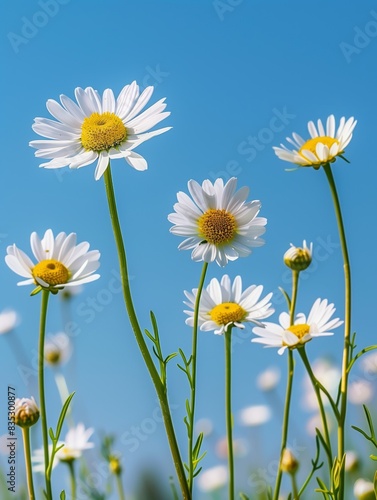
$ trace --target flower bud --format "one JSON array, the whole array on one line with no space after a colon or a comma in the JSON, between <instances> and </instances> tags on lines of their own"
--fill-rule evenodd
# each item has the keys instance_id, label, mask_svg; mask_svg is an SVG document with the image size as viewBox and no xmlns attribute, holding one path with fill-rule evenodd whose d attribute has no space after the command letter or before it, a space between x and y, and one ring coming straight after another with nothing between
<instances>
[{"instance_id":1,"label":"flower bud","mask_svg":"<svg viewBox=\"0 0 377 500\"><path fill-rule=\"evenodd\" d=\"M25 398L16 398L15 402L14 421L15 424L23 428L29 427L33 425L38 421L40 413L35 401L32 396L31 399Z\"/></svg>"},{"instance_id":2,"label":"flower bud","mask_svg":"<svg viewBox=\"0 0 377 500\"><path fill-rule=\"evenodd\" d=\"M303 240L303 248L295 247L292 243L290 248L285 252L284 257L284 262L288 267L294 271L302 271L308 268L312 260L312 253L313 245L311 242L309 247L307 247L306 240Z\"/></svg>"},{"instance_id":3,"label":"flower bud","mask_svg":"<svg viewBox=\"0 0 377 500\"><path fill-rule=\"evenodd\" d=\"M373 483L364 479L360 478L355 482L354 487L354 494L357 499L358 500L375 500L374 487Z\"/></svg>"},{"instance_id":4,"label":"flower bud","mask_svg":"<svg viewBox=\"0 0 377 500\"><path fill-rule=\"evenodd\" d=\"M110 458L109 465L110 472L116 475L120 475L122 471L122 468L121 463L119 458L115 456L113 456Z\"/></svg>"},{"instance_id":5,"label":"flower bud","mask_svg":"<svg viewBox=\"0 0 377 500\"><path fill-rule=\"evenodd\" d=\"M358 469L360 465L359 458L356 452L350 450L346 452L345 465L345 470L350 472L354 472Z\"/></svg>"},{"instance_id":6,"label":"flower bud","mask_svg":"<svg viewBox=\"0 0 377 500\"><path fill-rule=\"evenodd\" d=\"M282 455L280 467L282 471L287 473L290 474L295 474L298 469L299 465L299 463L291 451L287 448L285 448Z\"/></svg>"}]
</instances>

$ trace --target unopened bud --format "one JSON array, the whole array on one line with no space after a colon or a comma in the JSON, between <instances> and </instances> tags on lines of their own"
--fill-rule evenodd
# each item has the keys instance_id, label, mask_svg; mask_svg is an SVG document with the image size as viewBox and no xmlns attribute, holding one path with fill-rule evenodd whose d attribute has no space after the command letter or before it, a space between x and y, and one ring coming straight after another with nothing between
<instances>
[{"instance_id":1,"label":"unopened bud","mask_svg":"<svg viewBox=\"0 0 377 500\"><path fill-rule=\"evenodd\" d=\"M298 469L299 465L299 463L291 451L287 448L285 448L282 455L281 464L280 466L282 471L287 473L290 474L295 474Z\"/></svg>"},{"instance_id":2,"label":"unopened bud","mask_svg":"<svg viewBox=\"0 0 377 500\"><path fill-rule=\"evenodd\" d=\"M25 398L16 398L15 402L14 421L15 424L23 428L29 427L33 425L38 421L40 413L35 401L32 396L31 399Z\"/></svg>"},{"instance_id":3,"label":"unopened bud","mask_svg":"<svg viewBox=\"0 0 377 500\"><path fill-rule=\"evenodd\" d=\"M375 500L374 486L373 483L364 479L360 478L355 482L354 487L354 494L357 499L358 500Z\"/></svg>"},{"instance_id":4,"label":"unopened bud","mask_svg":"<svg viewBox=\"0 0 377 500\"><path fill-rule=\"evenodd\" d=\"M109 468L112 474L118 475L121 474L122 470L122 467L119 459L120 458L112 456L109 462Z\"/></svg>"},{"instance_id":5,"label":"unopened bud","mask_svg":"<svg viewBox=\"0 0 377 500\"><path fill-rule=\"evenodd\" d=\"M306 240L303 240L303 248L295 247L292 243L290 248L285 252L284 257L284 263L291 269L295 271L302 271L308 268L312 260L312 253L313 245L311 242L309 247L307 247Z\"/></svg>"}]
</instances>

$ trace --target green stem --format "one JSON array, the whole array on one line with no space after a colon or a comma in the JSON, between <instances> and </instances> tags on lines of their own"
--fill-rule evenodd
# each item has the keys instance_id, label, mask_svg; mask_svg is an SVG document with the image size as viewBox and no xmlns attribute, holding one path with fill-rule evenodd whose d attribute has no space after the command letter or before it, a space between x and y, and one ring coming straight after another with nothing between
<instances>
[{"instance_id":1,"label":"green stem","mask_svg":"<svg viewBox=\"0 0 377 500\"><path fill-rule=\"evenodd\" d=\"M24 445L24 452L26 469L27 481L28 492L29 496L29 500L35 500L35 494L34 490L32 470L31 457L30 442L30 438L29 427L25 428L22 428L22 432Z\"/></svg>"},{"instance_id":2,"label":"green stem","mask_svg":"<svg viewBox=\"0 0 377 500\"><path fill-rule=\"evenodd\" d=\"M123 293L126 307L131 325L141 353L152 380L159 399L170 448L184 500L191 498L179 449L173 425L165 386L162 383L158 372L149 351L142 332L140 328L134 307L129 282L126 255L116 204L115 196L112 179L110 162L104 174L104 178L109 209L113 231L117 249L120 269Z\"/></svg>"},{"instance_id":3,"label":"green stem","mask_svg":"<svg viewBox=\"0 0 377 500\"><path fill-rule=\"evenodd\" d=\"M313 386L317 399L321 417L326 445L327 446L326 453L328 460L329 470L331 474L332 462L332 452L331 443L327 420L320 389L316 378L311 367L309 360L306 353L305 346L301 347L298 350Z\"/></svg>"},{"instance_id":4,"label":"green stem","mask_svg":"<svg viewBox=\"0 0 377 500\"><path fill-rule=\"evenodd\" d=\"M287 442L289 419L290 407L292 390L294 371L294 362L292 350L288 348L288 364L287 383L282 430L281 447L280 451L279 468L278 470L275 484L273 500L278 500L280 491L282 476L282 471L280 465ZM299 271L292 270L292 294L290 308L290 325L294 325L295 312L298 289Z\"/></svg>"},{"instance_id":5,"label":"green stem","mask_svg":"<svg viewBox=\"0 0 377 500\"><path fill-rule=\"evenodd\" d=\"M233 448L232 425L232 417L231 394L231 334L232 328L231 326L226 329L224 336L225 338L225 393L226 419L227 440L228 456L229 481L228 485L228 500L234 500L234 465Z\"/></svg>"},{"instance_id":6,"label":"green stem","mask_svg":"<svg viewBox=\"0 0 377 500\"><path fill-rule=\"evenodd\" d=\"M40 409L42 432L44 455L45 476L45 480L47 500L52 500L52 492L50 479L47 473L49 462L49 453L48 430L45 399L44 380L44 346L45 338L46 320L49 295L50 292L46 290L42 290L41 308L40 317L39 345L38 366L39 400L40 398Z\"/></svg>"},{"instance_id":7,"label":"green stem","mask_svg":"<svg viewBox=\"0 0 377 500\"><path fill-rule=\"evenodd\" d=\"M347 408L348 370L350 351L351 317L351 275L348 251L342 214L334 178L329 164L325 164L324 168L329 184L335 211L341 245L343 260L345 288L345 312L344 335L344 341L342 365L341 391L340 408L340 418L338 421L338 460L340 464L344 458L345 435L345 424ZM344 465L340 473L339 500L344 499Z\"/></svg>"},{"instance_id":8,"label":"green stem","mask_svg":"<svg viewBox=\"0 0 377 500\"><path fill-rule=\"evenodd\" d=\"M190 406L189 425L188 448L189 458L188 462L189 466L189 473L188 482L191 495L192 493L195 467L193 454L194 442L193 438L194 430L195 414L196 392L197 345L198 323L200 300L208 266L208 263L204 262L198 288L196 297L194 313L194 321L192 337L192 347L191 370L191 397Z\"/></svg>"},{"instance_id":9,"label":"green stem","mask_svg":"<svg viewBox=\"0 0 377 500\"><path fill-rule=\"evenodd\" d=\"M296 477L296 473L292 473L290 474L291 476L292 490L293 500L299 500L299 496L297 484Z\"/></svg>"},{"instance_id":10,"label":"green stem","mask_svg":"<svg viewBox=\"0 0 377 500\"><path fill-rule=\"evenodd\" d=\"M67 463L69 471L70 480L71 492L71 500L76 500L76 482L74 466L74 460L71 460L67 462Z\"/></svg>"},{"instance_id":11,"label":"green stem","mask_svg":"<svg viewBox=\"0 0 377 500\"><path fill-rule=\"evenodd\" d=\"M126 499L123 486L121 475L121 473L117 473L116 475L115 473L117 487L119 498L119 500L124 500Z\"/></svg>"}]
</instances>

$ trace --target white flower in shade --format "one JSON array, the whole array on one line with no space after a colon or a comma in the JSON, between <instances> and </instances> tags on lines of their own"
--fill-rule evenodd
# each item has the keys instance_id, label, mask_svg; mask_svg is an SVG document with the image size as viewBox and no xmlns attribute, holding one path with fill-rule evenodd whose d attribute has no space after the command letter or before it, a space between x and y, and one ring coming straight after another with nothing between
<instances>
[{"instance_id":1,"label":"white flower in shade","mask_svg":"<svg viewBox=\"0 0 377 500\"><path fill-rule=\"evenodd\" d=\"M99 278L99 274L92 274L98 269L100 253L96 250L89 251L90 244L84 241L76 246L76 234L72 233L67 236L64 232L59 233L55 238L51 229L47 229L42 240L34 231L30 237L31 248L37 263L35 264L22 250L18 249L16 245L8 246L5 261L12 271L27 279L18 283L18 285L26 285L33 284L56 293L60 289L79 285L93 281Z\"/></svg>"},{"instance_id":2,"label":"white flower in shade","mask_svg":"<svg viewBox=\"0 0 377 500\"><path fill-rule=\"evenodd\" d=\"M204 437L206 437L210 436L213 432L214 426L213 427L213 422L208 418L200 418L195 424L195 433L198 434L202 433Z\"/></svg>"},{"instance_id":3,"label":"white flower in shade","mask_svg":"<svg viewBox=\"0 0 377 500\"><path fill-rule=\"evenodd\" d=\"M228 440L226 435L217 441L216 446L216 453L219 458L226 459L228 456ZM247 455L247 445L243 439L233 439L233 453L235 457L241 457Z\"/></svg>"},{"instance_id":4,"label":"white flower in shade","mask_svg":"<svg viewBox=\"0 0 377 500\"><path fill-rule=\"evenodd\" d=\"M50 113L57 121L46 118L36 118L33 127L34 132L48 139L31 141L29 145L37 149L35 156L48 161L39 166L52 169L68 166L73 169L79 168L96 162L95 179L99 179L107 168L110 159L123 158L134 168L141 171L147 169L147 162L143 157L134 152L135 148L145 141L170 129L169 127L147 132L149 130L168 116L170 112L164 112L166 105L163 98L142 112L149 101L154 90L154 86L149 86L140 94L139 87L135 81L123 88L116 99L111 89L106 89L101 97L97 91L90 87L83 89L79 87L75 89L76 102L64 95L59 96L61 104L51 99L47 101L47 108Z\"/></svg>"},{"instance_id":5,"label":"white flower in shade","mask_svg":"<svg viewBox=\"0 0 377 500\"><path fill-rule=\"evenodd\" d=\"M287 347L293 349L301 346L316 337L334 335L330 330L339 327L343 322L337 318L330 320L336 309L333 304L328 304L327 299L317 299L312 307L307 319L303 313L299 313L296 317L294 325L290 326L290 321L289 314L285 312L281 313L279 317L280 325L274 323L264 322L264 328L254 327L253 332L259 337L250 341L263 344L267 347L279 347L278 353L282 354Z\"/></svg>"},{"instance_id":6,"label":"white flower in shade","mask_svg":"<svg viewBox=\"0 0 377 500\"><path fill-rule=\"evenodd\" d=\"M305 167L305 166L318 168L322 165L335 161L337 156L342 156L346 147L352 139L352 134L357 122L353 117L349 118L346 122L345 116L341 118L337 130L334 115L330 115L327 119L326 126L326 130L321 120L317 120L317 128L312 120L308 124L308 129L311 139L305 140L296 133L292 133L292 139L287 137L287 141L293 146L292 150L288 149L285 145L281 144L280 147L273 147L275 153L280 159Z\"/></svg>"},{"instance_id":7,"label":"white flower in shade","mask_svg":"<svg viewBox=\"0 0 377 500\"><path fill-rule=\"evenodd\" d=\"M228 474L226 466L222 465L218 465L220 466L215 466L206 470L202 471L197 480L197 484L200 490L206 492L216 491L226 485L228 478Z\"/></svg>"},{"instance_id":8,"label":"white flower in shade","mask_svg":"<svg viewBox=\"0 0 377 500\"><path fill-rule=\"evenodd\" d=\"M72 344L68 335L63 332L56 333L58 334L47 336L44 347L44 356L47 363L51 365L60 365L66 363L69 359L72 353Z\"/></svg>"},{"instance_id":9,"label":"white flower in shade","mask_svg":"<svg viewBox=\"0 0 377 500\"><path fill-rule=\"evenodd\" d=\"M271 391L276 388L280 380L281 374L279 368L274 366L274 367L269 368L260 373L257 377L256 383L259 389L266 392Z\"/></svg>"},{"instance_id":10,"label":"white flower in shade","mask_svg":"<svg viewBox=\"0 0 377 500\"><path fill-rule=\"evenodd\" d=\"M270 300L272 296L272 292L261 300L260 299L263 290L263 286L252 285L242 292L242 280L240 276L237 276L232 283L228 275L224 275L220 282L214 277L206 288L202 290L201 300L200 300L198 321L201 331L210 331L214 330L214 334L223 334L229 326L234 326L240 328L244 328L244 323L250 322L261 325L260 320L269 317L274 311L271 307ZM191 310L183 311L189 316L186 320L186 324L193 327L195 303L198 289L193 289L191 293L186 291L184 292L188 301L184 302Z\"/></svg>"},{"instance_id":11,"label":"white flower in shade","mask_svg":"<svg viewBox=\"0 0 377 500\"><path fill-rule=\"evenodd\" d=\"M0 314L0 335L5 334L11 331L16 327L19 322L19 318L17 313L16 312L16 311L9 309L5 309L7 310L3 310Z\"/></svg>"},{"instance_id":12,"label":"white flower in shade","mask_svg":"<svg viewBox=\"0 0 377 500\"><path fill-rule=\"evenodd\" d=\"M94 431L94 429L92 428L85 429L85 427L81 422L75 427L70 429L67 433L64 442L64 446L58 451L56 456L59 461L64 462L70 461L81 457L84 450L90 449L94 447L94 443L88 442Z\"/></svg>"},{"instance_id":13,"label":"white flower in shade","mask_svg":"<svg viewBox=\"0 0 377 500\"><path fill-rule=\"evenodd\" d=\"M357 500L375 500L374 486L373 483L362 478L358 478L354 484L354 486L353 493Z\"/></svg>"},{"instance_id":14,"label":"white flower in shade","mask_svg":"<svg viewBox=\"0 0 377 500\"><path fill-rule=\"evenodd\" d=\"M174 206L175 213L169 215L168 220L175 225L169 230L173 233L187 238L177 247L181 250L193 249L191 258L195 261L216 262L223 267L230 261L250 255L252 247L258 247L265 243L260 237L265 232L266 218L257 217L262 204L258 201L245 202L250 191L246 186L236 191L237 179L232 177L225 185L222 179L217 179L213 185L209 180L205 180L201 186L194 180L188 181L188 189L192 198L180 191L177 195L178 202Z\"/></svg>"},{"instance_id":15,"label":"white flower in shade","mask_svg":"<svg viewBox=\"0 0 377 500\"><path fill-rule=\"evenodd\" d=\"M303 242L303 247L296 247L291 243L289 249L285 252L284 257L284 263L291 269L295 271L302 271L308 268L311 263L312 259L313 243L310 243L309 247L308 247L305 239Z\"/></svg>"},{"instance_id":16,"label":"white flower in shade","mask_svg":"<svg viewBox=\"0 0 377 500\"><path fill-rule=\"evenodd\" d=\"M239 413L239 420L242 425L248 427L260 426L268 422L272 417L272 413L270 407L266 405L253 405L242 409Z\"/></svg>"},{"instance_id":17,"label":"white flower in shade","mask_svg":"<svg viewBox=\"0 0 377 500\"><path fill-rule=\"evenodd\" d=\"M348 398L351 403L356 405L360 405L365 404L371 401L373 397L373 387L372 383L366 380L361 379L353 381L349 384L348 391Z\"/></svg>"},{"instance_id":18,"label":"white flower in shade","mask_svg":"<svg viewBox=\"0 0 377 500\"><path fill-rule=\"evenodd\" d=\"M341 376L341 372L339 368L329 360L324 358L317 359L311 364L313 372L316 378L327 390L334 400L336 399ZM305 374L303 387L304 393L303 404L303 408L310 411L314 410L318 410L318 400L311 381L308 375ZM328 405L330 404L326 396L323 400L323 405Z\"/></svg>"}]
</instances>

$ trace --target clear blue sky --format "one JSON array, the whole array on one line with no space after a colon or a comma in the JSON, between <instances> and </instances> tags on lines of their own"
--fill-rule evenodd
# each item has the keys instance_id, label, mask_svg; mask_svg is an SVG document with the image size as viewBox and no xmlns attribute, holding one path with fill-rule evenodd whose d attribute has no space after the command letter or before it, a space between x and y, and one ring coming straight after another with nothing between
<instances>
[{"instance_id":1,"label":"clear blue sky","mask_svg":"<svg viewBox=\"0 0 377 500\"><path fill-rule=\"evenodd\" d=\"M341 256L334 216L324 172L304 168L291 174L271 150L294 131L305 136L309 119L356 116L358 124L346 153L351 165L338 161L333 168L343 206L353 271L354 309L352 327L358 332L360 347L375 342L374 323L376 268L376 137L377 74L374 70L377 52L377 10L375 2L325 2L221 0L173 1L68 0L22 1L4 3L1 19L1 56L6 73L2 80L2 176L0 206L0 250L5 255L7 245L14 243L28 252L31 231L75 232L101 251L101 279L87 286L72 304L72 314L80 332L75 338L75 364L64 369L71 389L76 389L74 418L96 428L96 444L101 431L115 433L126 471L127 492L134 489L140 469L148 464L165 479L174 472L161 423L154 421L156 397L133 338L119 293L105 294L118 265L107 210L103 181L94 182L94 165L76 171L40 169L28 142L37 138L30 127L35 116L48 116L45 101L63 94L73 97L74 87L91 86L101 91L110 86L117 94L124 85L136 79L141 86L155 85L152 103L165 96L171 116L163 123L174 129L144 144L139 150L148 159L149 171L136 172L121 159L113 163L115 185L127 248L135 302L143 327L149 328L148 310L153 309L158 319L166 354L181 347L190 352L191 330L184 324L183 291L197 286L202 265L191 262L189 252L177 252L180 239L170 234L168 219L178 190L186 190L187 180L237 176L240 186L250 186L250 199L262 200L261 215L268 218L265 247L256 249L251 257L229 264L225 271L233 277L241 273L245 284L263 284L268 292L290 284L281 257L291 242L313 241L318 253L315 266L303 282L297 310L307 312L316 297L329 298L343 318L343 285ZM197 416L212 418L218 437L225 433L223 409L223 338L202 331L199 344ZM263 368L277 364L285 374L286 358L250 342L250 329L247 338L234 349L234 411L267 401L255 387L255 378ZM40 297L29 297L29 289L16 287L17 278L0 258L0 309L13 306L23 318L16 333L29 360L36 348ZM172 361L169 373L173 413L181 446L185 451L184 401L189 392L184 379ZM30 390L21 379L7 338L1 338L0 358L3 409L7 384L15 385L20 396L30 396ZM340 328L334 337L312 342L307 348L311 359L328 354L339 363L341 357L342 335ZM277 414L264 430L262 438L270 438L259 464L265 466L276 456L281 430ZM300 365L294 393L298 425L291 429L291 439L305 435L304 424L309 415L300 408L302 370ZM151 431L133 452L126 433L151 418ZM62 324L58 297L52 297L47 331L58 332ZM52 383L48 383L50 419L55 419L59 403ZM220 463L209 441L204 468ZM60 465L55 475L56 487L65 485L64 468ZM221 277L224 271L214 264L209 267L209 277ZM274 306L279 313L285 307L277 293ZM235 437L247 434L236 425ZM282 117L276 132L276 115ZM257 137L256 147L247 143ZM256 463L251 453L248 464Z\"/></svg>"}]
</instances>

